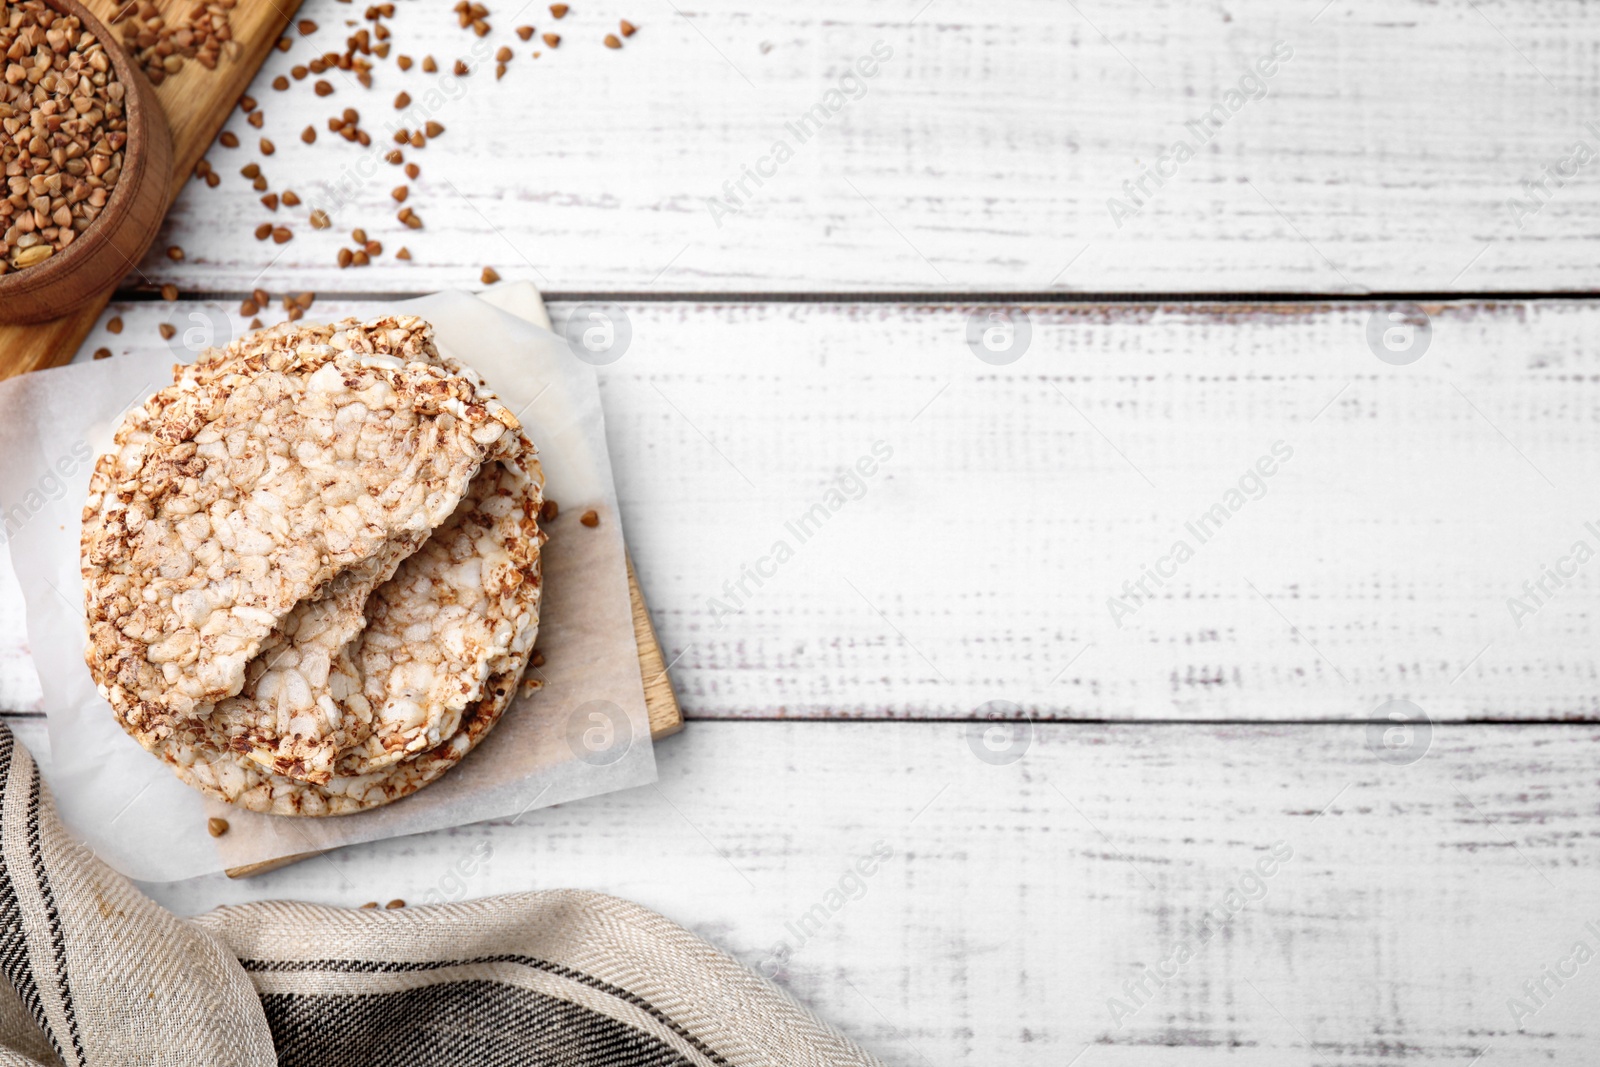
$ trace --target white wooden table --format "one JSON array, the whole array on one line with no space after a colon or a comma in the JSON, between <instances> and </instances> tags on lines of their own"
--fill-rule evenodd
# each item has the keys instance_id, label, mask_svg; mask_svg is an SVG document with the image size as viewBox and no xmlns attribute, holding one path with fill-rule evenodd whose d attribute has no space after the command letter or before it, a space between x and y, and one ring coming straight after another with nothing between
<instances>
[{"instance_id":1,"label":"white wooden table","mask_svg":"<svg viewBox=\"0 0 1600 1067\"><path fill-rule=\"evenodd\" d=\"M352 106L379 132L394 94L435 80L380 62L372 92L337 77L330 98L269 81L338 42L360 7L306 0L320 33L271 59L255 85L265 128L229 122L248 147L210 152L223 184L187 189L161 241L187 250L182 264L154 252L85 350L160 346L155 327L208 305L236 312L247 290L317 291L320 316L378 297L477 285L482 266L541 286L559 319L586 301L620 304L633 339L600 374L628 539L691 725L658 747L660 785L496 824L361 847L255 879L150 887L181 912L270 895L348 904L580 885L659 909L749 962L892 1064L1308 1064L1593 1062L1600 964L1573 955L1600 952L1599 563L1574 559L1574 542L1600 545L1600 314L1594 301L1600 160L1596 72L1600 9L1557 2L1000 3L647 4L492 12L490 43L516 49L503 81L482 68L444 97L409 200L426 228L395 222L395 167L363 178L360 149L324 132L328 115ZM0 578L0 704L25 742L44 733L12 577ZM408 3L394 19L395 51L452 63L476 43L440 5ZM350 190L333 231L264 210L238 168L255 160L279 191ZM1398 301L1419 305L1431 325L1427 352L1408 366L1378 359L1368 326ZM994 311L1029 325L1028 348L1009 364L978 359L966 331ZM355 225L387 247L372 267L338 270L334 252ZM1217 103L1225 120L1181 163L1171 149ZM1403 698L1429 717L1409 730L1368 725ZM564 36L538 59L510 31L523 22ZM893 853L858 891L845 872L875 847ZM267 218L294 220L293 242L257 244L251 232ZM780 961L771 948L819 913L811 936ZM622 17L642 27L618 52L599 44ZM890 456L857 483L847 473L876 447ZM820 102L826 115L802 142L791 127ZM163 281L182 289L177 307L151 297Z\"/></svg>"}]
</instances>

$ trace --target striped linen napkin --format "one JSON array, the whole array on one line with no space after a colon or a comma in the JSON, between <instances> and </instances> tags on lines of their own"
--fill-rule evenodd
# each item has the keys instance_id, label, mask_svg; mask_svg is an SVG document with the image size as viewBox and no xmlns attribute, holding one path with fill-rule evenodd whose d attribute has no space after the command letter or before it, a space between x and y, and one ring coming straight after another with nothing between
<instances>
[{"instance_id":1,"label":"striped linen napkin","mask_svg":"<svg viewBox=\"0 0 1600 1067\"><path fill-rule=\"evenodd\" d=\"M360 910L275 901L224 908L188 921L168 913L67 835L27 749L0 725L0 1065L151 1065L371 1067L533 1067L708 1067L836 1067L877 1064L871 1056L805 1012L766 981L680 927L637 905L591 892L555 891L514 894L465 903L391 910Z\"/></svg>"}]
</instances>

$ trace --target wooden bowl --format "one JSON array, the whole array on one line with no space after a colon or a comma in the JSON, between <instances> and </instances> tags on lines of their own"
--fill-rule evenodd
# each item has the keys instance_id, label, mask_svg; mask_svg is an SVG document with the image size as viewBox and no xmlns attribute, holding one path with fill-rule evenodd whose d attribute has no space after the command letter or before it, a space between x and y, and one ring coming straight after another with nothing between
<instances>
[{"instance_id":1,"label":"wooden bowl","mask_svg":"<svg viewBox=\"0 0 1600 1067\"><path fill-rule=\"evenodd\" d=\"M148 80L125 53L119 39L77 0L46 0L49 6L62 13L74 15L103 46L124 89L128 136L124 151L123 171L101 215L65 249L36 266L0 275L0 323L30 323L62 317L114 289L121 278L136 267L155 238L164 219L172 177L173 145L167 118Z\"/></svg>"}]
</instances>

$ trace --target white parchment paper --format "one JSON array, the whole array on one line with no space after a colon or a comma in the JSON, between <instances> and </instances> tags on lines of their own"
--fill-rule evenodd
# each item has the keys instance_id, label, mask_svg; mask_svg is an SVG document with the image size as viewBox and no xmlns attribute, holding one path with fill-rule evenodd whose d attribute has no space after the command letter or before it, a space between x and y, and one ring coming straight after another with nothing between
<instances>
[{"instance_id":1,"label":"white parchment paper","mask_svg":"<svg viewBox=\"0 0 1600 1067\"><path fill-rule=\"evenodd\" d=\"M543 553L544 589L538 645L546 664L529 672L543 687L516 700L479 748L435 783L391 805L355 815L310 819L260 815L214 801L184 785L121 730L87 671L79 551L80 515L94 456L107 448L123 412L172 380L172 354L164 349L33 373L0 384L0 516L27 610L28 634L49 717L49 781L68 826L102 858L136 880L172 881L293 854L523 814L533 809L654 781L655 769L633 630L624 548L594 371L548 330L541 301L531 286L504 286L482 298L457 292L361 308L358 317L412 312L434 323L439 347L478 371L525 424L546 470L546 496L561 505ZM232 828L219 839L206 833L207 817L224 816ZM591 507L602 517L598 528L583 528L576 519Z\"/></svg>"}]
</instances>

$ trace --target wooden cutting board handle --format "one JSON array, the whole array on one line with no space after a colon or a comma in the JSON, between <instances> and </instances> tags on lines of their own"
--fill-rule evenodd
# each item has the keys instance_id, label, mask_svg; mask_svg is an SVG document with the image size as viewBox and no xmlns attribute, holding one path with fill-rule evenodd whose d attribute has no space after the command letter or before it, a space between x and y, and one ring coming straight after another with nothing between
<instances>
[{"instance_id":1,"label":"wooden cutting board handle","mask_svg":"<svg viewBox=\"0 0 1600 1067\"><path fill-rule=\"evenodd\" d=\"M174 175L165 208L169 208L297 10L301 0L276 0L258 3L240 3L230 11L232 36L243 48L235 60L222 59L214 71L189 61L177 75L167 77L154 91L168 117L173 139ZM103 311L113 292L109 289L76 312L63 318L37 324L0 326L0 379L38 369L69 363ZM85 0L85 6L108 24L123 5L115 0ZM167 4L174 17L182 5Z\"/></svg>"}]
</instances>

